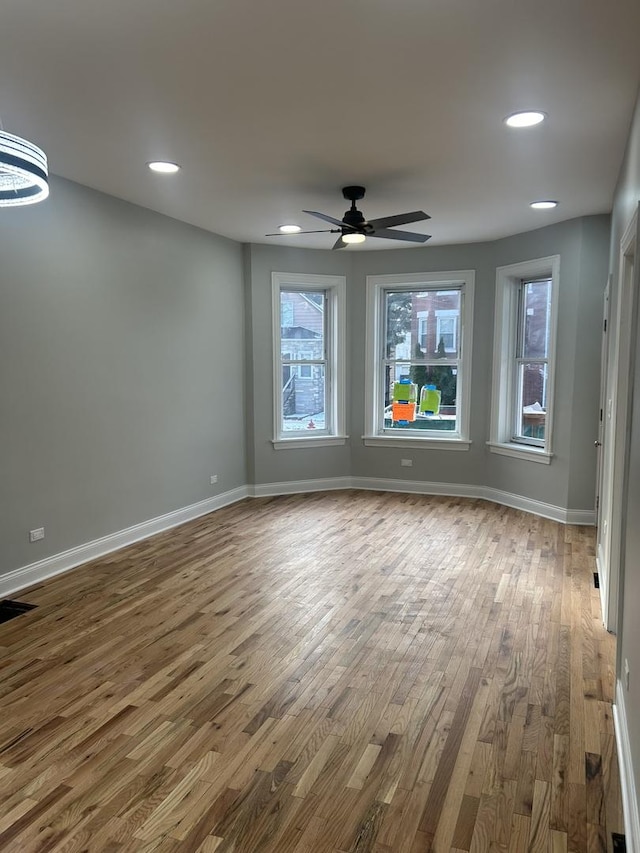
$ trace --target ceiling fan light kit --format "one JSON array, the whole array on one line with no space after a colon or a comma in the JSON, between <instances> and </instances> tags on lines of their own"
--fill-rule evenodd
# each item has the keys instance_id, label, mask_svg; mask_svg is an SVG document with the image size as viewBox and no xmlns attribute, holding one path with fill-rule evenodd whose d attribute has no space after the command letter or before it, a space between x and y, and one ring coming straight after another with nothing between
<instances>
[{"instance_id":1,"label":"ceiling fan light kit","mask_svg":"<svg viewBox=\"0 0 640 853\"><path fill-rule=\"evenodd\" d=\"M341 249L350 244L362 243L369 237L373 237L423 243L430 239L430 235L413 232L393 230L395 226L427 220L432 217L422 211L414 211L371 220L367 220L357 207L356 202L363 198L366 191L363 186L346 186L342 190L343 197L351 202L351 206L345 213L342 220L317 211L306 210L302 211L337 227L311 231L303 231L298 229L297 233L303 234L318 233L335 233L340 235L331 249ZM281 227L281 234L268 234L264 236L282 236L283 228ZM287 230L285 233L295 233Z\"/></svg>"},{"instance_id":2,"label":"ceiling fan light kit","mask_svg":"<svg viewBox=\"0 0 640 853\"><path fill-rule=\"evenodd\" d=\"M342 235L341 238L344 243L351 244L355 244L365 242L366 238L366 235L360 233L354 232L356 233L347 233Z\"/></svg>"},{"instance_id":3,"label":"ceiling fan light kit","mask_svg":"<svg viewBox=\"0 0 640 853\"><path fill-rule=\"evenodd\" d=\"M47 156L39 147L22 138L0 130L0 207L17 206L36 203L45 200L49 193Z\"/></svg>"}]
</instances>

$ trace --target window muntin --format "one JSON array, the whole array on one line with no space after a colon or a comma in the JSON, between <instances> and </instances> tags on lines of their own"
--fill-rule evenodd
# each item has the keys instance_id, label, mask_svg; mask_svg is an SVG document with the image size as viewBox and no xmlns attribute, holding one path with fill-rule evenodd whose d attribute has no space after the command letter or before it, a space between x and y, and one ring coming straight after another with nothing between
<instances>
[{"instance_id":1,"label":"window muntin","mask_svg":"<svg viewBox=\"0 0 640 853\"><path fill-rule=\"evenodd\" d=\"M274 431L276 447L283 446L290 440L319 440L325 436L329 442L344 436L344 398L345 282L344 277L300 275L273 273L274 353Z\"/></svg>"}]
</instances>

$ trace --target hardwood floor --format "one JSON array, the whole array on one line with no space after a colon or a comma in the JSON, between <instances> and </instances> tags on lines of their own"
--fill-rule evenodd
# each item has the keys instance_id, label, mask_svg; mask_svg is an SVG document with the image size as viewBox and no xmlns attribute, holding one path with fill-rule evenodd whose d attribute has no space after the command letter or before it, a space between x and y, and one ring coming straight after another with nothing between
<instances>
[{"instance_id":1,"label":"hardwood floor","mask_svg":"<svg viewBox=\"0 0 640 853\"><path fill-rule=\"evenodd\" d=\"M612 715L614 640L601 627L598 592L593 587L593 530L560 524L478 500L348 491L246 501L113 554L16 596L39 607L0 626L0 851L199 851L203 853L374 853L568 851L611 851L611 831L623 832Z\"/></svg>"}]
</instances>

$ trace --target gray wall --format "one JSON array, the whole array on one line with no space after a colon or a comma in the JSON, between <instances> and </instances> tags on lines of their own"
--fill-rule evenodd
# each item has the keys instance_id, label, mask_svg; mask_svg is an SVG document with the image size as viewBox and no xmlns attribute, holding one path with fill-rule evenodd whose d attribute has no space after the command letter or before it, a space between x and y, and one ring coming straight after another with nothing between
<instances>
[{"instance_id":1,"label":"gray wall","mask_svg":"<svg viewBox=\"0 0 640 853\"><path fill-rule=\"evenodd\" d=\"M640 509L640 345L636 351L628 476L629 488L624 513L626 531L622 549L623 574L621 592L618 645L619 678L621 678L621 663L627 658L630 669L630 689L624 693L633 772L636 791L640 791L640 621L637 614L640 607ZM611 269L614 286L617 289L618 257L620 240L640 200L640 99L636 107L626 153L614 199L611 242ZM640 265L640 246L636 246L635 281L638 287Z\"/></svg>"},{"instance_id":2,"label":"gray wall","mask_svg":"<svg viewBox=\"0 0 640 853\"><path fill-rule=\"evenodd\" d=\"M272 443L274 418L273 391L272 295L271 272L279 272L336 275L346 275L349 282L352 255L345 251L335 252L252 245L250 249L250 280L249 284L251 328L248 332L252 340L250 380L251 384L249 420L254 443L249 452L252 462L253 483L263 484L322 478L350 476L350 449L348 445L333 447L275 450ZM347 395L353 383L348 376ZM349 317L354 312L348 309Z\"/></svg>"},{"instance_id":3,"label":"gray wall","mask_svg":"<svg viewBox=\"0 0 640 853\"><path fill-rule=\"evenodd\" d=\"M251 287L250 291L252 355L254 447L248 452L255 457L254 482L261 484L346 475L487 486L573 510L593 510L595 491L595 455L593 442L596 435L600 362L600 322L609 243L609 216L603 215L578 219L489 243L402 250L359 252L322 252L255 246L250 249ZM428 449L412 450L363 446L364 429L366 305L366 275L455 270L475 269L476 275L472 369L471 449L466 453ZM348 419L349 447L284 450L274 450L270 442L272 435L271 271L346 274L348 293ZM554 457L550 466L491 453L485 444L489 435L496 267L556 254L561 255L558 331ZM400 458L411 456L414 467L401 468Z\"/></svg>"},{"instance_id":4,"label":"gray wall","mask_svg":"<svg viewBox=\"0 0 640 853\"><path fill-rule=\"evenodd\" d=\"M0 551L0 574L246 483L244 416L244 306L242 248L236 243L60 179L52 179L51 196L43 205L0 210ZM31 545L28 530L44 525L47 538ZM212 473L220 475L217 487L208 483Z\"/></svg>"}]
</instances>

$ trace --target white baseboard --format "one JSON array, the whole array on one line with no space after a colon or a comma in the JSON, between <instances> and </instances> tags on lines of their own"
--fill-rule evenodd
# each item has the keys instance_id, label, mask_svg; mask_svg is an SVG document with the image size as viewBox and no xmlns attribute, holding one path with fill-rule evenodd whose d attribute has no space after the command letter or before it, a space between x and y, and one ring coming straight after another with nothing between
<instances>
[{"instance_id":1,"label":"white baseboard","mask_svg":"<svg viewBox=\"0 0 640 853\"><path fill-rule=\"evenodd\" d=\"M580 510L570 510L543 502L484 486L461 484L451 484L401 480L397 479L368 478L354 477L352 481L352 488L446 496L478 498L487 500L567 524L591 525L595 524L595 512Z\"/></svg>"},{"instance_id":2,"label":"white baseboard","mask_svg":"<svg viewBox=\"0 0 640 853\"><path fill-rule=\"evenodd\" d=\"M342 477L291 481L256 485L249 487L249 493L251 497L268 497L291 494L337 490L353 488L351 476Z\"/></svg>"},{"instance_id":3,"label":"white baseboard","mask_svg":"<svg viewBox=\"0 0 640 853\"><path fill-rule=\"evenodd\" d=\"M358 476L301 480L257 485L250 487L250 496L258 497L352 488L357 489L458 497L481 498L566 524L595 525L595 512L588 510L570 510L543 502L484 486L461 484L452 484L398 479L359 477Z\"/></svg>"},{"instance_id":4,"label":"white baseboard","mask_svg":"<svg viewBox=\"0 0 640 853\"><path fill-rule=\"evenodd\" d=\"M478 496L494 502L535 514L561 523L574 525L591 526L595 525L595 512L591 510L572 510L488 487L480 487Z\"/></svg>"},{"instance_id":5,"label":"white baseboard","mask_svg":"<svg viewBox=\"0 0 640 853\"><path fill-rule=\"evenodd\" d=\"M268 497L280 495L348 489L358 489L484 499L564 523L575 524L595 524L595 513L581 510L569 510L539 501L483 486L390 479L345 476L341 477L300 480L239 487L230 491L73 548L0 576L0 598L67 571L89 561L216 510L247 497Z\"/></svg>"},{"instance_id":6,"label":"white baseboard","mask_svg":"<svg viewBox=\"0 0 640 853\"><path fill-rule=\"evenodd\" d=\"M247 497L249 492L245 485L221 494L81 545L10 572L0 577L0 597L5 597L17 591L34 585L92 560L216 510Z\"/></svg>"},{"instance_id":7,"label":"white baseboard","mask_svg":"<svg viewBox=\"0 0 640 853\"><path fill-rule=\"evenodd\" d=\"M626 847L627 853L640 853L640 820L637 794L632 763L624 695L624 688L622 682L618 680L616 686L616 697L613 709L620 776L624 817Z\"/></svg>"}]
</instances>

